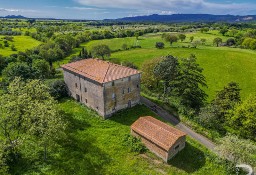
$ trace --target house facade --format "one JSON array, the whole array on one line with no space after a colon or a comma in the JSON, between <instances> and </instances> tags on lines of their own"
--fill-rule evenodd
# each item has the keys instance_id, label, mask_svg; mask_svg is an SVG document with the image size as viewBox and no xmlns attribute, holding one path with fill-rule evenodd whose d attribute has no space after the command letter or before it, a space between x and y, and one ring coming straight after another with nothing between
<instances>
[{"instance_id":1,"label":"house facade","mask_svg":"<svg viewBox=\"0 0 256 175\"><path fill-rule=\"evenodd\" d=\"M166 162L167 162L185 147L186 138L186 134L183 132L154 118L150 116L145 116L147 117L141 117L137 120L131 125L131 134L136 137L141 139L142 143L152 152L156 154L157 156L161 158Z\"/></svg>"},{"instance_id":2,"label":"house facade","mask_svg":"<svg viewBox=\"0 0 256 175\"><path fill-rule=\"evenodd\" d=\"M64 73L64 80L68 88L70 96L74 98L78 101L93 109L98 112L98 114L106 118L110 117L111 115L120 110L127 108L132 107L140 102L140 83L141 73L135 69L133 69L101 60L97 59L86 59L68 64L62 66Z\"/></svg>"}]
</instances>

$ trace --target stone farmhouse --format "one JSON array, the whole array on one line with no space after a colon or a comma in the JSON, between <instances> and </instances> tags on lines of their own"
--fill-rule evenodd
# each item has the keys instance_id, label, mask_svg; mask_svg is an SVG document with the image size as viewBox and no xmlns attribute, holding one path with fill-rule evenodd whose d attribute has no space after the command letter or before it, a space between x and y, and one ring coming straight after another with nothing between
<instances>
[{"instance_id":1,"label":"stone farmhouse","mask_svg":"<svg viewBox=\"0 0 256 175\"><path fill-rule=\"evenodd\" d=\"M186 134L183 132L154 118L150 116L145 116L147 117L141 117L137 120L131 125L131 134L136 137L140 138L141 140L150 151L154 153L159 157L163 159L166 163L169 160L185 147L186 138Z\"/></svg>"},{"instance_id":2,"label":"stone farmhouse","mask_svg":"<svg viewBox=\"0 0 256 175\"><path fill-rule=\"evenodd\" d=\"M68 88L70 96L74 98L78 101L93 109L105 118L107 118L117 111L134 106L140 102L140 82L141 74L138 70L130 68L115 64L105 61L97 59L86 59L68 64L62 66L64 73L64 80Z\"/></svg>"}]
</instances>

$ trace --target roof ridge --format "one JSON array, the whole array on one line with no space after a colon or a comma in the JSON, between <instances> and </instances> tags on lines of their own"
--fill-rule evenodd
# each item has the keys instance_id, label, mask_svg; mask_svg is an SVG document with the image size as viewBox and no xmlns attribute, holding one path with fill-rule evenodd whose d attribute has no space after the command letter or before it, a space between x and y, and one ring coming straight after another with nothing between
<instances>
[{"instance_id":1,"label":"roof ridge","mask_svg":"<svg viewBox=\"0 0 256 175\"><path fill-rule=\"evenodd\" d=\"M108 72L110 67L110 64L108 62L108 67L104 77L103 79L103 83L104 83Z\"/></svg>"},{"instance_id":2,"label":"roof ridge","mask_svg":"<svg viewBox=\"0 0 256 175\"><path fill-rule=\"evenodd\" d=\"M174 136L174 137L179 138L179 136L177 136L177 134L175 134L164 128L161 126L154 123L152 121L148 120L147 121L154 125L157 126L170 134L170 135ZM152 117L149 117L155 119L156 122L161 123L156 119ZM167 125L167 124L162 122L164 125ZM171 126L172 128L174 128L176 131L177 129ZM169 125L168 125L169 126Z\"/></svg>"}]
</instances>

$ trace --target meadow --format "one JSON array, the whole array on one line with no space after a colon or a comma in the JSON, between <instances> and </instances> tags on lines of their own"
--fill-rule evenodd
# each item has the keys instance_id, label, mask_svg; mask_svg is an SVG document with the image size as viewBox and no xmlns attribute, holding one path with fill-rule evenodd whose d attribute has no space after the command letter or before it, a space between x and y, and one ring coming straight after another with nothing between
<instances>
[{"instance_id":1,"label":"meadow","mask_svg":"<svg viewBox=\"0 0 256 175\"><path fill-rule=\"evenodd\" d=\"M100 44L107 44L113 52L110 59L114 58L123 61L129 61L134 63L140 68L144 61L158 57L165 56L169 54L179 58L188 57L192 54L195 54L201 67L204 68L203 74L205 75L207 82L208 88L204 88L209 96L209 100L213 99L217 91L221 90L226 84L232 81L238 82L242 90L241 93L242 98L245 98L251 94L256 92L256 76L254 76L256 73L256 51L244 49L224 47L219 47L213 46L213 39L216 37L221 37L225 41L229 38L224 36L223 36L214 31L207 33L188 33L185 41L174 43L171 47L168 42L163 41L159 33L140 36L138 41L134 38L117 38L113 39L97 40L81 44L80 48L76 48L70 56L60 62L56 62L55 65L57 67L68 62L72 56L78 55L78 54L82 47L86 47L88 51L91 50L93 46ZM190 36L194 36L194 41L204 38L206 39L205 45L200 44L195 48L187 48L191 44L189 40ZM121 46L125 43L129 47L136 45L140 45L142 48L123 50ZM155 48L155 42L165 42L165 49L159 49Z\"/></svg>"},{"instance_id":2,"label":"meadow","mask_svg":"<svg viewBox=\"0 0 256 175\"><path fill-rule=\"evenodd\" d=\"M10 47L0 48L0 55L7 56L8 56L12 54L18 53L20 51L24 52L25 50L33 48L41 44L41 42L34 39L29 36L25 36L21 35L23 36L13 36L13 41L8 41ZM3 35L0 35L0 44L4 45L3 42ZM16 51L12 51L11 46L13 44L17 50Z\"/></svg>"},{"instance_id":3,"label":"meadow","mask_svg":"<svg viewBox=\"0 0 256 175\"><path fill-rule=\"evenodd\" d=\"M153 174L177 174L181 175L192 174L203 175L208 174L221 175L228 174L226 168L226 164L215 155L207 150L207 149L190 138L187 138L186 148L182 151L173 159L166 164L160 159L148 151L142 154L130 152L128 147L124 145L124 136L130 133L130 125L141 116L151 115L157 118L159 118L147 108L141 105L119 112L107 120L103 120L96 113L84 106L70 99L65 99L60 102L59 106L62 111L69 126L67 132L67 138L60 142L61 148L53 155L51 155L51 164L39 164L34 166L28 165L22 169L16 170L22 174L52 174L56 175L85 174L111 174L126 175Z\"/></svg>"}]
</instances>

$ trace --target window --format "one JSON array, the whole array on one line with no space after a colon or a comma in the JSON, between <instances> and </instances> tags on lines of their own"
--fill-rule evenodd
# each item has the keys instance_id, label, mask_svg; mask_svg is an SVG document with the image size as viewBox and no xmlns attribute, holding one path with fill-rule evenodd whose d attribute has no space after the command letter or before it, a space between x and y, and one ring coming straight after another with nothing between
<instances>
[{"instance_id":1,"label":"window","mask_svg":"<svg viewBox=\"0 0 256 175\"><path fill-rule=\"evenodd\" d=\"M86 104L87 103L87 99L85 99Z\"/></svg>"},{"instance_id":2,"label":"window","mask_svg":"<svg viewBox=\"0 0 256 175\"><path fill-rule=\"evenodd\" d=\"M176 150L180 147L179 146L180 145L175 146L175 150Z\"/></svg>"},{"instance_id":3,"label":"window","mask_svg":"<svg viewBox=\"0 0 256 175\"><path fill-rule=\"evenodd\" d=\"M86 91L84 92L87 92L87 88L83 89Z\"/></svg>"},{"instance_id":4,"label":"window","mask_svg":"<svg viewBox=\"0 0 256 175\"><path fill-rule=\"evenodd\" d=\"M123 89L122 92L122 94L125 94L125 89Z\"/></svg>"},{"instance_id":5,"label":"window","mask_svg":"<svg viewBox=\"0 0 256 175\"><path fill-rule=\"evenodd\" d=\"M137 84L137 88L139 88L139 84Z\"/></svg>"},{"instance_id":6,"label":"window","mask_svg":"<svg viewBox=\"0 0 256 175\"><path fill-rule=\"evenodd\" d=\"M75 85L76 89L78 86L76 82Z\"/></svg>"},{"instance_id":7,"label":"window","mask_svg":"<svg viewBox=\"0 0 256 175\"><path fill-rule=\"evenodd\" d=\"M115 84L113 80L112 85L113 87Z\"/></svg>"},{"instance_id":8,"label":"window","mask_svg":"<svg viewBox=\"0 0 256 175\"><path fill-rule=\"evenodd\" d=\"M128 88L128 93L132 92L131 91L131 90L132 89Z\"/></svg>"},{"instance_id":9,"label":"window","mask_svg":"<svg viewBox=\"0 0 256 175\"><path fill-rule=\"evenodd\" d=\"M97 105L96 109L99 110L99 107Z\"/></svg>"}]
</instances>

